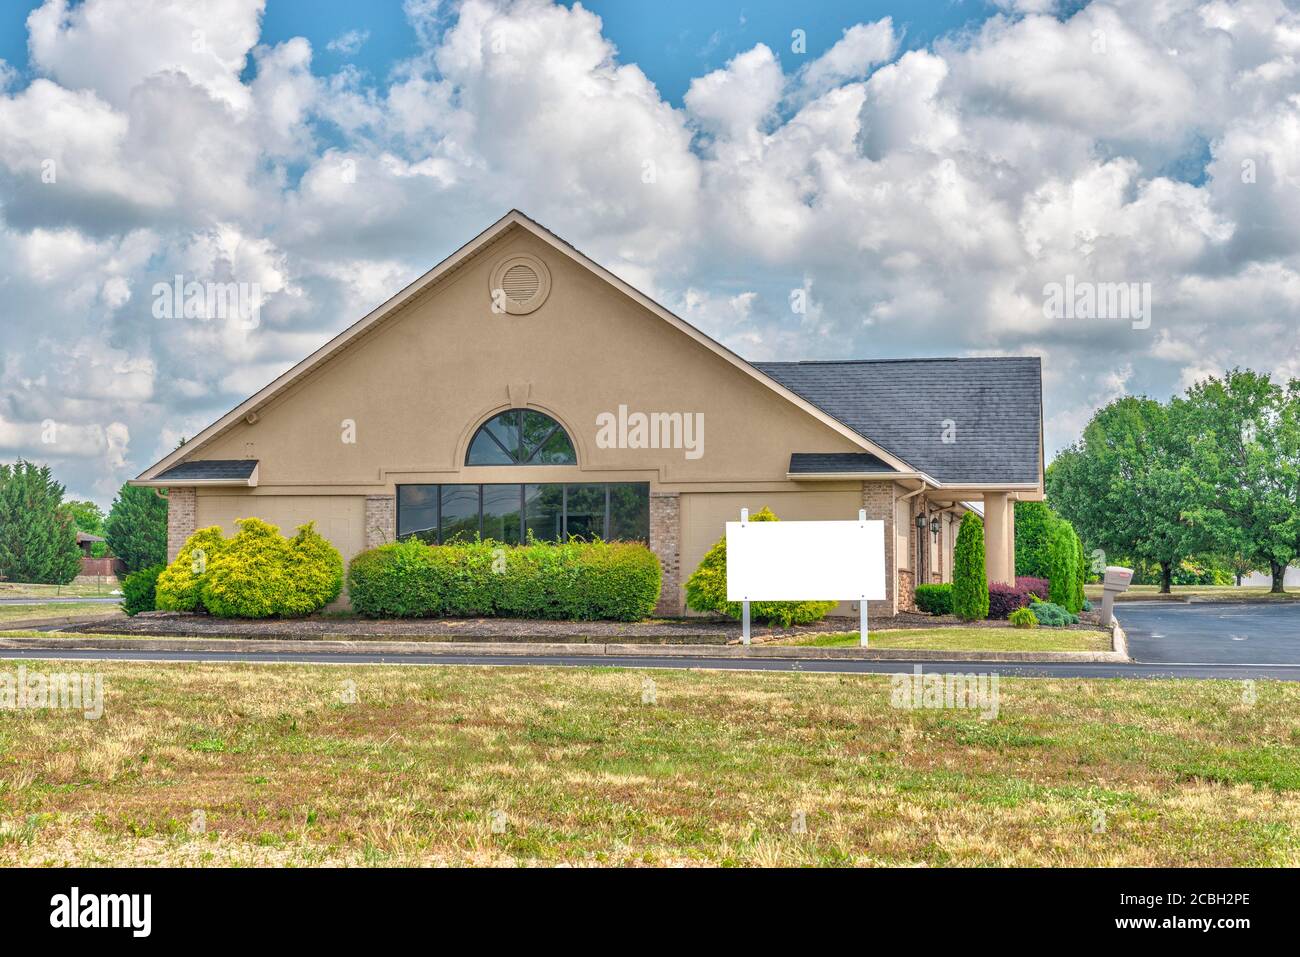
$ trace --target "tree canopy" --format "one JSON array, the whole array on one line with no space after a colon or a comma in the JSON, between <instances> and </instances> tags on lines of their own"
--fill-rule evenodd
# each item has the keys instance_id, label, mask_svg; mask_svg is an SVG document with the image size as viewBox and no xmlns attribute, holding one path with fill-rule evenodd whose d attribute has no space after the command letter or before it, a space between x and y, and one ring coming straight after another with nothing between
<instances>
[{"instance_id":1,"label":"tree canopy","mask_svg":"<svg viewBox=\"0 0 1300 957\"><path fill-rule=\"evenodd\" d=\"M0 575L10 581L29 583L68 584L79 572L81 554L76 542L76 528L72 512L63 505L64 487L54 480L49 466L39 466L21 459L12 466L0 464Z\"/></svg>"}]
</instances>

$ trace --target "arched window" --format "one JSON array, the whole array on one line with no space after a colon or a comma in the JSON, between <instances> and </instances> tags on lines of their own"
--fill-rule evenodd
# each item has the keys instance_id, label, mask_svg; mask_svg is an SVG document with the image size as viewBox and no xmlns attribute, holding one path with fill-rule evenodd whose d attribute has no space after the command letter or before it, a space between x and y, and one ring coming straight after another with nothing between
<instances>
[{"instance_id":1,"label":"arched window","mask_svg":"<svg viewBox=\"0 0 1300 957\"><path fill-rule=\"evenodd\" d=\"M573 465L577 463L574 446L564 429L551 417L531 409L511 409L490 419L479 428L469 446L466 461L467 466L552 465Z\"/></svg>"}]
</instances>

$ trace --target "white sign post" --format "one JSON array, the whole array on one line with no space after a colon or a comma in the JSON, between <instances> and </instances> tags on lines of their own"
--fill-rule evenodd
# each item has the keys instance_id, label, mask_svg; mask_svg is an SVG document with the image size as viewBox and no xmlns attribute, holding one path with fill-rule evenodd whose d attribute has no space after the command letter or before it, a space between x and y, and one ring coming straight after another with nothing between
<instances>
[{"instance_id":1,"label":"white sign post","mask_svg":"<svg viewBox=\"0 0 1300 957\"><path fill-rule=\"evenodd\" d=\"M868 645L868 601L885 599L884 546L884 522L866 519L865 510L859 510L858 521L808 521L749 522L748 509L742 509L740 522L727 522L727 600L742 602L742 636L744 644L750 644L750 602L757 600L783 601L788 600L848 599L859 601L861 646Z\"/></svg>"}]
</instances>

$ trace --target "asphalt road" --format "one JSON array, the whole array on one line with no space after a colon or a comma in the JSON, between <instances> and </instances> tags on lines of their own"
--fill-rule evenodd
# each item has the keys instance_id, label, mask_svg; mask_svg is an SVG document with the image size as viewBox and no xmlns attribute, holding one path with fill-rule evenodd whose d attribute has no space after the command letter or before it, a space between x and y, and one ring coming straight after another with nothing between
<instances>
[{"instance_id":1,"label":"asphalt road","mask_svg":"<svg viewBox=\"0 0 1300 957\"><path fill-rule=\"evenodd\" d=\"M1145 663L1174 663L1187 662L1241 665L1300 665L1300 603L1200 603L1133 602L1116 604L1115 613L1127 633L1130 655L1137 661Z\"/></svg>"},{"instance_id":2,"label":"asphalt road","mask_svg":"<svg viewBox=\"0 0 1300 957\"><path fill-rule=\"evenodd\" d=\"M976 662L859 661L826 659L773 659L617 657L557 656L392 655L323 653L167 652L123 650L32 650L0 652L5 659L115 660L187 662L305 663L343 666L402 665L600 667L862 674L911 672L916 664L929 673L993 673L1009 677L1107 678L1195 678L1300 680L1300 666L1275 665L1271 666L1219 664L1202 665L1086 664L1023 664Z\"/></svg>"}]
</instances>

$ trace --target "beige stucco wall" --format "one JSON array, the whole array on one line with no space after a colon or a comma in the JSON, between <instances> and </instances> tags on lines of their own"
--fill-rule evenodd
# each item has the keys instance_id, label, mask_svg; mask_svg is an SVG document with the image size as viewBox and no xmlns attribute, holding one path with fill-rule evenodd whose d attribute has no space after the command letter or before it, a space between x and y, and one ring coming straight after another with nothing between
<instances>
[{"instance_id":1,"label":"beige stucco wall","mask_svg":"<svg viewBox=\"0 0 1300 957\"><path fill-rule=\"evenodd\" d=\"M683 583L707 552L725 533L725 522L739 520L741 508L749 508L752 514L768 506L781 520L850 520L856 518L862 505L861 483L837 483L834 487L800 491L683 494L681 502L681 564L684 571ZM853 614L848 603L843 601L834 613L846 615Z\"/></svg>"},{"instance_id":2,"label":"beige stucco wall","mask_svg":"<svg viewBox=\"0 0 1300 957\"><path fill-rule=\"evenodd\" d=\"M451 276L258 412L256 424L240 423L202 449L201 458L258 458L260 492L345 491L360 494L390 492L396 484L421 482L572 481L610 480L651 481L656 488L685 491L759 481L793 489L784 479L791 451L860 451L849 439L779 396L530 233L515 228ZM492 414L524 402L559 419L578 448L577 468L465 468L461 464L474 429ZM596 417L603 412L616 412L621 403L631 411L704 413L704 455L691 461L682 450L597 448ZM491 270L502 258L522 252L545 261L552 278L550 297L538 311L522 316L492 314L489 290ZM355 423L356 444L342 442L345 419Z\"/></svg>"}]
</instances>

